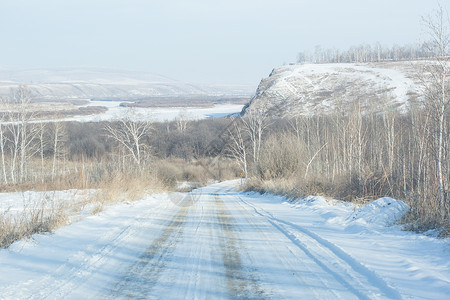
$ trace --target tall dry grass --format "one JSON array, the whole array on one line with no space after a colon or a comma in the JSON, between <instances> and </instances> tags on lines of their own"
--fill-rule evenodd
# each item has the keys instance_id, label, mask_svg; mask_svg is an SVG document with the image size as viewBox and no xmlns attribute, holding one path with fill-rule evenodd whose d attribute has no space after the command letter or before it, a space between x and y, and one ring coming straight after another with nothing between
<instances>
[{"instance_id":1,"label":"tall dry grass","mask_svg":"<svg viewBox=\"0 0 450 300\"><path fill-rule=\"evenodd\" d=\"M56 187L60 189L70 187L70 188L79 187L94 189L95 191L85 198L79 199L57 199L54 197L48 196L43 199L35 200L29 200L23 210L17 213L13 213L6 211L0 212L0 248L5 248L10 246L14 242L33 235L39 233L51 232L62 226L69 224L72 221L77 219L72 217L78 215L82 212L86 215L96 214L104 210L106 206L120 202L129 202L141 199L146 194L163 192L168 189L164 183L152 172L144 172L137 174L115 172L106 176L99 182L84 184L82 182L89 183L85 178L80 177L77 184L69 184L40 186L37 190L42 190ZM30 184L18 186L10 187L12 189L25 188L29 190L36 189L35 185Z\"/></svg>"},{"instance_id":2,"label":"tall dry grass","mask_svg":"<svg viewBox=\"0 0 450 300\"><path fill-rule=\"evenodd\" d=\"M90 197L84 205L95 205L91 212L94 214L100 212L108 205L120 202L130 202L142 199L144 195L164 192L169 190L170 188L153 173L130 174L116 173L107 181L105 181L98 185L99 192L94 195L95 196Z\"/></svg>"},{"instance_id":3,"label":"tall dry grass","mask_svg":"<svg viewBox=\"0 0 450 300\"><path fill-rule=\"evenodd\" d=\"M212 180L222 181L232 179L239 177L240 171L238 167L233 160L222 157L215 158L207 158L193 159L189 161L177 158L159 160L154 163L154 170L158 179L168 188L175 188L178 182L185 182L183 181L194 182L204 184Z\"/></svg>"},{"instance_id":4,"label":"tall dry grass","mask_svg":"<svg viewBox=\"0 0 450 300\"><path fill-rule=\"evenodd\" d=\"M68 203L57 202L52 199L42 199L39 201L29 201L24 207L22 211L18 213L12 214L7 211L0 213L0 248L5 248L9 246L14 242L23 238L32 236L35 233L50 232L59 227L68 223L69 217L68 213L69 209Z\"/></svg>"}]
</instances>

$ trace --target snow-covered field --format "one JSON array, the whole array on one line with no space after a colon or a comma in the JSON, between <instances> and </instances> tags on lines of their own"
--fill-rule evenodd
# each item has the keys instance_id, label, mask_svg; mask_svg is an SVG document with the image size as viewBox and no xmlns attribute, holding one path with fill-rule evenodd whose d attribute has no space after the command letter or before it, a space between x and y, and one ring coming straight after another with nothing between
<instances>
[{"instance_id":1,"label":"snow-covered field","mask_svg":"<svg viewBox=\"0 0 450 300\"><path fill-rule=\"evenodd\" d=\"M447 299L450 292L450 248L449 241L403 231L397 226L386 227L402 214L407 207L401 202L390 198L382 198L367 206L358 208L352 205L317 197L311 197L291 203L278 196L235 192L237 180L207 186L189 193L163 194L151 196L130 204L123 203L110 207L104 212L57 230L54 234L35 235L32 239L14 243L11 247L0 251L0 299L114 299L118 298L181 299L266 298L279 299Z\"/></svg>"}]
</instances>

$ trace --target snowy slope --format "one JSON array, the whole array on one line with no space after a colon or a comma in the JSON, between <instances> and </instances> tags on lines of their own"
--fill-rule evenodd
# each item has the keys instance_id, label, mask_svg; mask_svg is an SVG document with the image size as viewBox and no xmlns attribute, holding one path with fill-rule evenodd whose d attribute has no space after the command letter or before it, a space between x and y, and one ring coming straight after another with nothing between
<instances>
[{"instance_id":1,"label":"snowy slope","mask_svg":"<svg viewBox=\"0 0 450 300\"><path fill-rule=\"evenodd\" d=\"M397 227L372 226L369 221L364 224L350 220L355 208L351 205L328 201L322 198L311 198L288 204L283 197L235 192L236 180L213 185L185 194L154 195L130 204L119 204L97 215L58 230L52 235L35 235L32 240L15 243L9 249L0 251L0 299L105 299L128 298L151 299L222 299L226 298L283 299L446 299L450 291L450 249L447 241L400 231ZM387 216L403 206L399 202L383 198L375 204ZM368 221L371 209L365 208L362 215Z\"/></svg>"},{"instance_id":2,"label":"snowy slope","mask_svg":"<svg viewBox=\"0 0 450 300\"><path fill-rule=\"evenodd\" d=\"M262 80L250 105L256 108L261 108L272 115L279 116L311 115L339 111L348 112L356 102L360 102L363 109L379 111L395 108L401 111L407 110L409 105L416 100L419 87L414 77L417 72L411 62L392 62L390 63L342 64L317 64L291 65L275 68L269 76Z\"/></svg>"}]
</instances>

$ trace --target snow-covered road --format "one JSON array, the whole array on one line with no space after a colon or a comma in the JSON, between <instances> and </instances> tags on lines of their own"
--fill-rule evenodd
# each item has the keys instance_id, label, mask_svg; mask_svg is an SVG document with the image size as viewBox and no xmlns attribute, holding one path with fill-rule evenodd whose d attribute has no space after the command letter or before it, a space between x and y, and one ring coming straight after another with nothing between
<instances>
[{"instance_id":1,"label":"snow-covered road","mask_svg":"<svg viewBox=\"0 0 450 300\"><path fill-rule=\"evenodd\" d=\"M420 237L394 228L358 230L354 227L340 228L339 217L351 212L349 206L325 206L318 212L318 207L307 203L299 209L272 196L239 193L235 191L236 182L224 182L195 190L191 193L150 196L135 203L115 206L102 213L61 229L52 235L36 235L33 240L15 243L7 250L0 251L0 299L7 299L214 299L440 299L444 299L450 292L449 248L445 241Z\"/></svg>"}]
</instances>

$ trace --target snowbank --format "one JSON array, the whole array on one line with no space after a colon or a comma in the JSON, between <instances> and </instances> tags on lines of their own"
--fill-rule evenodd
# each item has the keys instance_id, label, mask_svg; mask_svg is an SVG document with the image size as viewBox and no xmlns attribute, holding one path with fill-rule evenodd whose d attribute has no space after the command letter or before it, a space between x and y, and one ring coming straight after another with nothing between
<instances>
[{"instance_id":1,"label":"snowbank","mask_svg":"<svg viewBox=\"0 0 450 300\"><path fill-rule=\"evenodd\" d=\"M398 221L409 208L409 206L402 201L398 200L388 197L384 197L373 201L368 204L361 207L357 209L346 219L346 223L349 224L353 223L353 222L361 224L369 224L377 226L385 226L392 225Z\"/></svg>"},{"instance_id":2,"label":"snowbank","mask_svg":"<svg viewBox=\"0 0 450 300\"><path fill-rule=\"evenodd\" d=\"M307 197L299 199L294 203L284 202L291 205L297 209L307 209L321 216L327 224L333 224L352 231L358 231L372 229L391 226L401 219L404 214L408 211L409 206L401 200L397 200L389 197L383 197L373 201L365 205L361 206L351 203L332 199L328 199L321 196L307 196Z\"/></svg>"}]
</instances>

